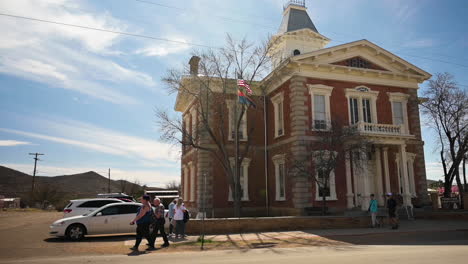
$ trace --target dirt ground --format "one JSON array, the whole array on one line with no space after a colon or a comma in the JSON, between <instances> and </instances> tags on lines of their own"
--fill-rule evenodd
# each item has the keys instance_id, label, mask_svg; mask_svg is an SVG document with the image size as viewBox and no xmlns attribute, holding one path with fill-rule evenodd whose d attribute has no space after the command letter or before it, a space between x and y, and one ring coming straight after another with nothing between
<instances>
[{"instance_id":1,"label":"dirt ground","mask_svg":"<svg viewBox=\"0 0 468 264\"><path fill-rule=\"evenodd\" d=\"M87 237L83 240L79 242L73 242L62 239L49 236L49 225L56 220L61 218L62 213L58 212L30 211L0 211L0 259L18 259L36 257L40 257L82 255L121 254L123 255L144 254L156 252L161 252L200 251L200 243L196 241L197 237L192 237L185 241L171 241L171 246L168 248L158 248L156 251L135 253L129 250L134 236L130 235L108 236L99 236ZM316 246L343 246L349 243L339 242L320 237L309 239L301 239L295 238L278 240L273 238L263 237L259 237L259 239L251 240L237 240L237 239L222 241L208 240L205 244L205 250L214 250L233 249L248 250L253 248L286 247L303 246L307 245ZM144 240L140 247L142 250L146 248ZM161 238L157 239L157 247L162 243Z\"/></svg>"},{"instance_id":2,"label":"dirt ground","mask_svg":"<svg viewBox=\"0 0 468 264\"><path fill-rule=\"evenodd\" d=\"M396 233L390 230L362 229L357 230L335 230L278 232L251 233L223 235L209 235L204 246L204 250L222 250L229 249L244 252L258 248L266 248L273 251L277 248L294 247L326 247L338 250L345 250L368 245L468 245L468 223L463 221L437 222L420 221L412 223L404 223L402 230ZM0 260L7 260L33 258L80 256L100 255L104 254L131 255L149 254L161 252L174 253L185 251L200 251L200 244L197 240L199 236L189 236L188 239L175 241L170 238L171 246L167 248L160 248L163 239L158 238L156 244L159 249L152 251L144 251L146 242L144 240L140 246L141 252L134 252L129 249L133 244L135 238L132 234L113 236L90 236L79 242L73 242L49 236L49 225L56 220L61 218L62 213L58 212L30 211L0 211ZM423 226L427 225L427 229L415 230L417 226ZM443 227L448 230L432 230ZM364 233L368 230L375 233ZM348 235L349 231L357 232Z\"/></svg>"}]
</instances>

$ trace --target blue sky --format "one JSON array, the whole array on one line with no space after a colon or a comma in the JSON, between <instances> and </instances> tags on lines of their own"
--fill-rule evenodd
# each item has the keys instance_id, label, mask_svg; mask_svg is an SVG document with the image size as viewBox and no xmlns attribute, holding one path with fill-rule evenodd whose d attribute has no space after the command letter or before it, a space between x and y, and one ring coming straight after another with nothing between
<instances>
[{"instance_id":1,"label":"blue sky","mask_svg":"<svg viewBox=\"0 0 468 264\"><path fill-rule=\"evenodd\" d=\"M153 186L162 186L171 180L179 180L178 148L161 141L155 123L154 108L174 109L175 95L167 95L161 80L167 69L187 64L193 43L215 47L223 45L226 32L238 39L244 36L256 43L275 33L281 21L284 0L189 1L147 0L11 0L0 3L0 13L22 16L175 40L183 43L160 41L55 25L9 17L0 16L0 143L0 164L29 173L33 170L32 152L44 153L38 166L38 175L61 175L94 170L104 175L110 167L112 178L134 180ZM434 0L309 0L307 4L309 14L320 33L332 39L331 46L366 38L432 74L449 71L464 88L468 88L468 34L464 12L468 9L468 2L461 0L440 1ZM437 155L433 132L423 128L428 178L439 179L442 172ZM421 92L427 84L422 84Z\"/></svg>"}]
</instances>

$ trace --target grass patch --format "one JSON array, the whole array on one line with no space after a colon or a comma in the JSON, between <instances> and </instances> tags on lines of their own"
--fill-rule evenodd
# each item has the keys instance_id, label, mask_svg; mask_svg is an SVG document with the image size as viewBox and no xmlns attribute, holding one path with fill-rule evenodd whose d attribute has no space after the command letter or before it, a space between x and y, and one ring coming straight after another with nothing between
<instances>
[{"instance_id":1,"label":"grass patch","mask_svg":"<svg viewBox=\"0 0 468 264\"><path fill-rule=\"evenodd\" d=\"M206 239L205 237L204 242L205 243L213 243L214 241L210 239ZM198 237L197 239L197 243L202 243L202 237Z\"/></svg>"}]
</instances>

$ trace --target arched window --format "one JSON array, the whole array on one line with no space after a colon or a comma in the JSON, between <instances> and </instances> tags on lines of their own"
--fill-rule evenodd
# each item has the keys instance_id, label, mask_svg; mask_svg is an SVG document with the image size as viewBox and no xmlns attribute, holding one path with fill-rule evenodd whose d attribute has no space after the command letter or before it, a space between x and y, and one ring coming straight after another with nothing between
<instances>
[{"instance_id":1,"label":"arched window","mask_svg":"<svg viewBox=\"0 0 468 264\"><path fill-rule=\"evenodd\" d=\"M299 50L297 49L296 48L293 52L293 55L296 56L301 54Z\"/></svg>"}]
</instances>

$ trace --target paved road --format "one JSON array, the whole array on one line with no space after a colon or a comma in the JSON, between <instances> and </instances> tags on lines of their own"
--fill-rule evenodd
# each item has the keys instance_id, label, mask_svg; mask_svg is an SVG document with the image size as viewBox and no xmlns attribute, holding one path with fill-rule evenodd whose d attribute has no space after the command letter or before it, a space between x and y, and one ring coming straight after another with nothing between
<instances>
[{"instance_id":1,"label":"paved road","mask_svg":"<svg viewBox=\"0 0 468 264\"><path fill-rule=\"evenodd\" d=\"M339 249L327 247L319 248L315 247L299 248L267 249L255 249L244 252L238 251L185 252L181 253L173 253L147 254L135 256L118 256L114 255L104 256L56 258L49 258L17 261L5 262L0 263L31 263L44 264L65 263L69 264L80 263L110 263L114 264L127 263L151 264L158 263L194 263L213 264L224 263L228 264L233 263L253 263L257 264L286 263L302 264L319 263L394 263L401 263L410 264L414 263L435 264L446 263L448 259L453 263L465 263L468 258L468 246L354 246Z\"/></svg>"}]
</instances>

